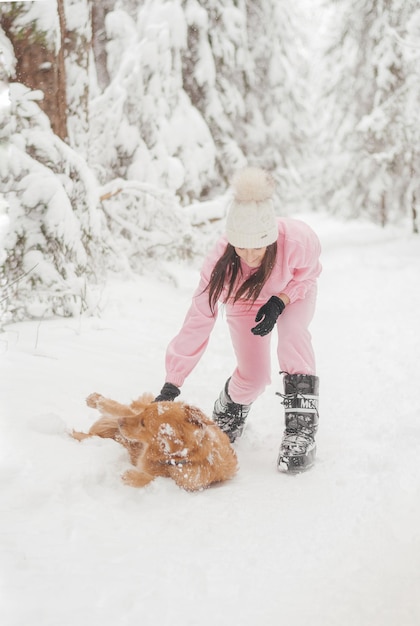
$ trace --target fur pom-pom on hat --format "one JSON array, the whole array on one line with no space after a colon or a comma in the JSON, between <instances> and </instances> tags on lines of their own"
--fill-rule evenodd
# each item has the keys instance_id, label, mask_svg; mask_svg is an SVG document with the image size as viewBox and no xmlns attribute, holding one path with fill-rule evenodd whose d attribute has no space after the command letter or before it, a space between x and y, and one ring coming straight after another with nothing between
<instances>
[{"instance_id":1,"label":"fur pom-pom on hat","mask_svg":"<svg viewBox=\"0 0 420 626\"><path fill-rule=\"evenodd\" d=\"M262 202L266 200L271 199L274 193L275 186L275 182L272 176L264 170L254 167L248 167L236 173L233 178L232 182L232 186L234 190L234 197L237 202Z\"/></svg>"},{"instance_id":2,"label":"fur pom-pom on hat","mask_svg":"<svg viewBox=\"0 0 420 626\"><path fill-rule=\"evenodd\" d=\"M261 248L276 242L278 235L278 229L273 202L275 183L273 178L267 171L253 167L248 167L238 172L234 177L232 183L234 197L228 213L226 225L226 235L229 243L235 247L244 248Z\"/></svg>"}]
</instances>

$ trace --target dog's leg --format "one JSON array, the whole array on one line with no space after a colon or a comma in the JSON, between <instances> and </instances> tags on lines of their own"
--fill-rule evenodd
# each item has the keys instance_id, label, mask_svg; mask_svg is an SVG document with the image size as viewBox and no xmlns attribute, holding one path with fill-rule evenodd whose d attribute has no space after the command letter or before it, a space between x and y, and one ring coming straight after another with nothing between
<instances>
[{"instance_id":1,"label":"dog's leg","mask_svg":"<svg viewBox=\"0 0 420 626\"><path fill-rule=\"evenodd\" d=\"M123 481L126 485L134 487L141 487L145 486L154 480L155 477L151 475L145 473L134 469L130 469L125 472L122 476Z\"/></svg>"},{"instance_id":2,"label":"dog's leg","mask_svg":"<svg viewBox=\"0 0 420 626\"><path fill-rule=\"evenodd\" d=\"M98 409L103 416L112 418L115 417L119 418L132 416L137 413L130 407L126 405L123 405L111 399L105 397L97 393L92 393L87 397L86 402L89 407Z\"/></svg>"},{"instance_id":3,"label":"dog's leg","mask_svg":"<svg viewBox=\"0 0 420 626\"><path fill-rule=\"evenodd\" d=\"M211 479L205 467L200 466L196 467L185 465L187 466L173 467L171 465L170 472L170 476L178 486L187 491L196 491L208 488L211 483Z\"/></svg>"},{"instance_id":4,"label":"dog's leg","mask_svg":"<svg viewBox=\"0 0 420 626\"><path fill-rule=\"evenodd\" d=\"M103 417L93 424L88 433L74 431L71 433L72 437L80 441L92 436L98 436L104 438L116 439L119 433L118 424L118 419L124 416L132 416L136 414L130 407L120 404L97 393L92 393L86 398L86 402L89 407L98 409ZM129 451L131 456L133 454Z\"/></svg>"},{"instance_id":5,"label":"dog's leg","mask_svg":"<svg viewBox=\"0 0 420 626\"><path fill-rule=\"evenodd\" d=\"M129 454L131 463L136 466L140 457L144 449L143 443L136 441L132 441L126 438L119 432L118 432L115 438L115 440L126 448Z\"/></svg>"}]
</instances>

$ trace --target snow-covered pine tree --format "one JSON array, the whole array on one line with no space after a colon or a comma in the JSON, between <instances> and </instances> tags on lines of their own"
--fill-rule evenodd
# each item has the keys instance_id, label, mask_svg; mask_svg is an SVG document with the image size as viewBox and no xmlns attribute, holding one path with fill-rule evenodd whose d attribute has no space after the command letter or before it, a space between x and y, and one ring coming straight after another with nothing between
<instances>
[{"instance_id":1,"label":"snow-covered pine tree","mask_svg":"<svg viewBox=\"0 0 420 626\"><path fill-rule=\"evenodd\" d=\"M65 70L66 74L68 143L86 158L88 152L89 128L89 113L90 87L94 77L90 70L92 62L92 25L91 4L90 0L58 0L59 8L61 4L62 21L60 25L65 49Z\"/></svg>"},{"instance_id":2,"label":"snow-covered pine tree","mask_svg":"<svg viewBox=\"0 0 420 626\"><path fill-rule=\"evenodd\" d=\"M48 119L37 104L43 93L32 91L17 82L10 86L11 106L9 121L11 129L6 163L1 164L0 181L8 204L8 229L3 242L5 254L0 267L0 279L3 290L1 308L3 320L53 315L72 315L91 307L87 285L94 272L92 258L97 244L93 232L99 233L101 216L96 209L95 182L84 161L53 133Z\"/></svg>"},{"instance_id":3,"label":"snow-covered pine tree","mask_svg":"<svg viewBox=\"0 0 420 626\"><path fill-rule=\"evenodd\" d=\"M43 3L8 3L2 6L2 24L6 23L13 43L24 40L29 49L23 51L16 43L11 52L12 59L8 66L7 79L18 77L21 81L8 85L10 108L0 122L2 135L7 135L7 159L2 160L0 172L1 184L7 208L7 230L3 237L3 251L0 268L2 321L12 319L55 314L71 315L91 306L87 285L97 266L93 261L100 238L101 215L97 210L96 182L83 158L67 146L52 129L50 120L40 107L41 103L54 121L56 112L52 104L44 104L45 92L51 99L54 82L39 80L44 91L30 89L36 85L36 76L43 71L44 61L42 56L34 54L34 75L27 79L32 40L37 51L40 46L56 55L61 48L62 34L57 2L51 1ZM65 89L52 95L60 100L65 97ZM44 69L49 72L54 64L53 58ZM16 77L15 69L20 66L21 70ZM21 68L25 59L26 74ZM57 121L56 130L62 128ZM21 57L17 60L16 51ZM24 79L30 86L23 84Z\"/></svg>"},{"instance_id":4,"label":"snow-covered pine tree","mask_svg":"<svg viewBox=\"0 0 420 626\"><path fill-rule=\"evenodd\" d=\"M76 144L74 150L53 133L49 120L38 107L44 96L41 90L34 91L19 83L10 84L11 108L1 121L0 136L8 138L7 157L1 160L0 183L8 203L3 202L1 210L7 213L1 223L0 279L2 290L1 302L2 320L54 315L72 315L94 306L95 302L89 287L95 280L96 272L106 266L116 270L143 269L149 260L155 266L162 259L190 255L192 246L189 225L180 210L178 200L172 191L165 192L148 183L120 180L111 171L110 184L100 187L93 171L83 157L86 145L83 136L79 141L86 111L85 102L88 54L82 54L83 64L79 69L76 56L71 52L66 62L71 80L72 94L82 105L79 112L73 105L70 118L74 123L70 140ZM17 3L13 7L11 28L41 32L35 37L47 42L58 42L62 36L57 3L53 0L40 3ZM1 30L10 52L5 80L15 77L16 59L9 41ZM112 108L105 113L106 125L113 130L118 128L119 119L114 117ZM72 16L73 0L65 1L66 16L70 14L70 25L77 26L77 14Z\"/></svg>"},{"instance_id":5,"label":"snow-covered pine tree","mask_svg":"<svg viewBox=\"0 0 420 626\"><path fill-rule=\"evenodd\" d=\"M213 175L214 159L214 145L207 126L182 89L182 79L180 49L185 45L185 21L178 2L146 2L135 10L133 3L122 1L117 10L106 12L105 21L108 85L90 102L89 161L102 185L99 192L108 228L126 256L131 267L138 271L150 262L156 264L157 258L191 257L195 246L186 216L180 211L179 201L199 197L204 183Z\"/></svg>"},{"instance_id":6,"label":"snow-covered pine tree","mask_svg":"<svg viewBox=\"0 0 420 626\"><path fill-rule=\"evenodd\" d=\"M420 199L420 128L418 122L418 114L420 103L420 78L419 74L420 60L420 8L413 12L407 21L404 36L397 32L392 33L403 49L404 60L409 70L404 101L404 129L410 141L402 144L407 146L405 157L401 159L406 171L404 178L408 183L405 188L404 205L408 206L411 214L412 228L414 233L420 233L419 213Z\"/></svg>"},{"instance_id":7,"label":"snow-covered pine tree","mask_svg":"<svg viewBox=\"0 0 420 626\"><path fill-rule=\"evenodd\" d=\"M316 107L319 117L318 135L314 145L314 154L318 155L318 167L314 173L314 181L318 180L318 184L314 186L313 203L322 205L339 214L350 216L360 214L361 207L355 207L356 190L358 183L353 171L354 161L360 154L361 147L355 139L355 128L360 119L370 111L373 98L373 87L374 81L373 70L368 61L371 50L371 45L369 33L372 26L374 11L373 0L342 1L328 0L324 3L330 9L324 28L322 41L324 50L323 64L320 71L318 84L314 83L315 93L318 97Z\"/></svg>"},{"instance_id":8,"label":"snow-covered pine tree","mask_svg":"<svg viewBox=\"0 0 420 626\"><path fill-rule=\"evenodd\" d=\"M281 198L284 210L298 198L298 204L304 203L303 192L306 181L304 170L307 165L310 133L316 113L311 107L311 85L309 69L312 58L312 48L309 34L312 27L307 5L301 2L291 3L286 0L258 0L247 2L248 44L252 65L247 72L246 107L246 121L245 130L242 134L241 148L248 155L252 155L258 164L276 173L280 183Z\"/></svg>"},{"instance_id":9,"label":"snow-covered pine tree","mask_svg":"<svg viewBox=\"0 0 420 626\"><path fill-rule=\"evenodd\" d=\"M193 0L147 0L135 13L131 0L121 0L116 11L108 11L105 21L110 85L92 102L90 161L103 182L116 175L129 179L152 182L175 190L182 201L201 198L224 189L233 172L249 160L272 169L279 169L296 186L296 174L306 139L309 118L306 89L308 46L302 34L304 21L295 6L292 10L288 3L208 0L203 4ZM106 127L106 114L111 108L121 120L112 130Z\"/></svg>"},{"instance_id":10,"label":"snow-covered pine tree","mask_svg":"<svg viewBox=\"0 0 420 626\"><path fill-rule=\"evenodd\" d=\"M417 188L420 175L418 167L418 124L414 123L413 111L420 105L418 87L418 66L408 54L404 40L410 20L418 9L415 0L359 0L355 2L342 2L333 13L336 37L328 52L327 62L330 67L326 102L330 102L333 107L324 106L332 115L326 119L323 156L325 160L324 199L331 210L352 216L366 215L383 224L393 219L399 219L412 209L412 193L407 194L407 188L413 190L413 177Z\"/></svg>"},{"instance_id":11,"label":"snow-covered pine tree","mask_svg":"<svg viewBox=\"0 0 420 626\"><path fill-rule=\"evenodd\" d=\"M91 103L89 160L103 184L116 177L148 183L176 193L182 201L200 197L203 187L214 178L215 146L207 125L182 88L181 50L187 45L184 13L177 1L146 0L140 7L136 22L124 8L124 0L120 9L108 13L105 20L108 43L108 69L111 84Z\"/></svg>"},{"instance_id":12,"label":"snow-covered pine tree","mask_svg":"<svg viewBox=\"0 0 420 626\"><path fill-rule=\"evenodd\" d=\"M188 46L183 52L183 85L194 105L199 109L209 128L216 145L216 162L219 179L228 181L233 172L247 162L262 166L277 173L282 182L283 200L287 192L301 188L302 182L298 175L313 114L308 106L309 100L308 66L309 46L304 36L305 13L301 11L300 3L278 2L278 0L246 1L207 0L204 4L193 0L183 0L183 5L188 26Z\"/></svg>"},{"instance_id":13,"label":"snow-covered pine tree","mask_svg":"<svg viewBox=\"0 0 420 626\"><path fill-rule=\"evenodd\" d=\"M15 71L15 59L12 45L1 26L0 27L0 133L0 178L5 179L7 175L7 166L9 158L9 144L11 129L10 122L10 101L8 80L9 76ZM7 214L8 207L4 190L0 187L0 265L6 260L6 252L4 247L4 243L9 227L9 218ZM0 300L2 300L2 292L5 287L5 281L0 279Z\"/></svg>"},{"instance_id":14,"label":"snow-covered pine tree","mask_svg":"<svg viewBox=\"0 0 420 626\"><path fill-rule=\"evenodd\" d=\"M209 129L215 145L215 155L218 180L215 184L224 187L234 171L245 165L248 157L252 160L255 155L246 155L240 146L243 139L244 124L246 119L245 99L252 69L252 60L249 52L246 0L208 0L203 3L196 0L182 0L187 26L187 44L182 51L182 64L183 86L193 104L201 114Z\"/></svg>"},{"instance_id":15,"label":"snow-covered pine tree","mask_svg":"<svg viewBox=\"0 0 420 626\"><path fill-rule=\"evenodd\" d=\"M408 213L406 190L413 178L419 180L420 172L418 168L419 138L418 122L412 117L407 99L412 100L414 83L418 81L419 75L415 64L406 62L402 33L406 34L406 25L418 3L399 0L387 0L382 3L382 12L377 15L371 31L371 36L373 47L370 61L373 67L375 80L375 91L371 111L361 119L356 128L356 135L366 152L358 162L355 172L361 189L360 200L369 214L384 225L391 220L399 219ZM420 105L417 89L417 110ZM411 80L415 73L415 81Z\"/></svg>"}]
</instances>

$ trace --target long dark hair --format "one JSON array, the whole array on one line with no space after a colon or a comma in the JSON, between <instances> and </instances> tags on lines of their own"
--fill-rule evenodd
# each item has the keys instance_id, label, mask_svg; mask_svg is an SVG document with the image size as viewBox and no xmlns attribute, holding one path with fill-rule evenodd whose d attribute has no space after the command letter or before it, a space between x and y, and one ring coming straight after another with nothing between
<instances>
[{"instance_id":1,"label":"long dark hair","mask_svg":"<svg viewBox=\"0 0 420 626\"><path fill-rule=\"evenodd\" d=\"M213 314L225 284L228 288L226 301L233 297L233 303L242 298L255 302L270 274L273 267L277 251L277 242L275 242L268 246L261 264L251 276L246 280L234 291L238 277L241 273L240 259L236 253L235 249L231 244L227 244L225 251L214 267L208 284L205 290L209 292L209 304Z\"/></svg>"}]
</instances>

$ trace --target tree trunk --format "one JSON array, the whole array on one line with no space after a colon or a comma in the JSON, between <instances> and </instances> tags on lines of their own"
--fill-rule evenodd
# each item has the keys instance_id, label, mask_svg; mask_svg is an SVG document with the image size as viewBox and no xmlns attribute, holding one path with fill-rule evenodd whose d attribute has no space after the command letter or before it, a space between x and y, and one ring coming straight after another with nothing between
<instances>
[{"instance_id":1,"label":"tree trunk","mask_svg":"<svg viewBox=\"0 0 420 626\"><path fill-rule=\"evenodd\" d=\"M381 197L380 212L380 222L382 227L385 227L387 223L387 211L386 200L386 196L385 192L383 192Z\"/></svg>"},{"instance_id":2,"label":"tree trunk","mask_svg":"<svg viewBox=\"0 0 420 626\"><path fill-rule=\"evenodd\" d=\"M59 88L57 97L61 122L64 126L63 135L58 132L56 134L63 139L67 139L68 135L67 124L67 102L66 79L64 51L65 51L64 44L64 34L66 31L66 26L64 6L64 0L57 0L60 30L60 48L57 57L57 72L59 79Z\"/></svg>"},{"instance_id":3,"label":"tree trunk","mask_svg":"<svg viewBox=\"0 0 420 626\"><path fill-rule=\"evenodd\" d=\"M64 140L67 140L66 91L66 83L63 48L62 42L58 52L54 51L55 42L46 40L46 33L40 32L36 22L19 29L15 27L14 22L16 9L3 12L1 24L13 46L17 63L15 80L31 89L43 91L44 99L38 103L49 118L54 133ZM57 7L61 32L59 39L61 43L64 24L63 0L57 0ZM20 10L25 11L28 9L24 6Z\"/></svg>"},{"instance_id":4,"label":"tree trunk","mask_svg":"<svg viewBox=\"0 0 420 626\"><path fill-rule=\"evenodd\" d=\"M92 11L92 34L93 48L97 77L99 87L102 91L110 84L110 77L108 72L107 63L106 39L105 20L107 13L113 10L116 0L93 0Z\"/></svg>"},{"instance_id":5,"label":"tree trunk","mask_svg":"<svg viewBox=\"0 0 420 626\"><path fill-rule=\"evenodd\" d=\"M413 232L414 234L418 234L419 230L417 218L416 199L416 194L413 190L411 201L412 202L411 207L412 218Z\"/></svg>"},{"instance_id":6,"label":"tree trunk","mask_svg":"<svg viewBox=\"0 0 420 626\"><path fill-rule=\"evenodd\" d=\"M64 36L65 46L65 62L67 78L68 95L67 100L67 109L68 141L71 147L75 149L86 158L88 147L90 78L89 74L92 48L92 33L91 0L61 0L65 6L66 20L66 28Z\"/></svg>"}]
</instances>

